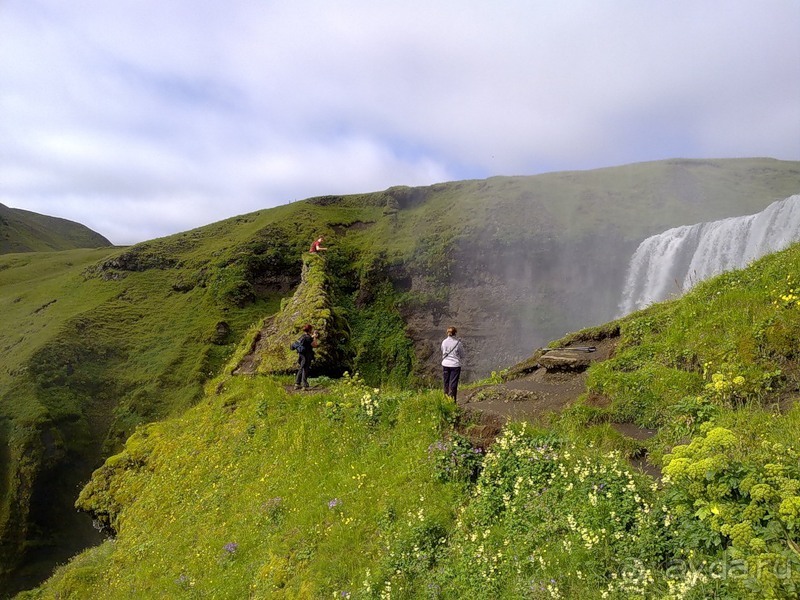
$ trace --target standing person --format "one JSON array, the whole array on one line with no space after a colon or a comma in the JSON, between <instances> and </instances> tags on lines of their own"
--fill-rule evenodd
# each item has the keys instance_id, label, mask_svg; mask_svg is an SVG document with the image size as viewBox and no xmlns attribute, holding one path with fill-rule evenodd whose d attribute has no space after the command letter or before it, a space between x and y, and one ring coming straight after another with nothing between
<instances>
[{"instance_id":1,"label":"standing person","mask_svg":"<svg viewBox=\"0 0 800 600\"><path fill-rule=\"evenodd\" d=\"M457 330L454 326L447 329L447 338L444 339L441 345L442 355L444 393L452 398L456 402L458 383L460 376L461 369L465 356L463 345L460 339L456 338Z\"/></svg>"},{"instance_id":2,"label":"standing person","mask_svg":"<svg viewBox=\"0 0 800 600\"><path fill-rule=\"evenodd\" d=\"M298 355L298 369L294 389L309 389L308 379L308 375L311 363L314 358L314 348L318 347L317 334L311 324L305 324L302 329L303 333L293 346L297 349Z\"/></svg>"},{"instance_id":3,"label":"standing person","mask_svg":"<svg viewBox=\"0 0 800 600\"><path fill-rule=\"evenodd\" d=\"M328 248L322 247L322 243L325 237L321 236L312 243L309 252L312 253L316 253L319 251L324 251Z\"/></svg>"}]
</instances>

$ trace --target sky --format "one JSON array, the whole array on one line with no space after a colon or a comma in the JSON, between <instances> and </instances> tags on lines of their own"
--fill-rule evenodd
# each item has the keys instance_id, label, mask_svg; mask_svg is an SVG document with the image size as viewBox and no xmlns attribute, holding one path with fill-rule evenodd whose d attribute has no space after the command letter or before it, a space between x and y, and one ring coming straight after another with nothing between
<instances>
[{"instance_id":1,"label":"sky","mask_svg":"<svg viewBox=\"0 0 800 600\"><path fill-rule=\"evenodd\" d=\"M800 0L361 0L0 0L0 204L79 221L122 246L208 224L225 218L320 195L372 192L396 185L417 186L455 180L588 169L670 158L768 157L800 161Z\"/></svg>"}]
</instances>

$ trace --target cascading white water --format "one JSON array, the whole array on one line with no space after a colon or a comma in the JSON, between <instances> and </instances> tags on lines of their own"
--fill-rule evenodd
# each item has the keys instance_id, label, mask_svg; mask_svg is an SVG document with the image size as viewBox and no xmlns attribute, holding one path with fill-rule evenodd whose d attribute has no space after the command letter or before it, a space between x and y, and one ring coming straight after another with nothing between
<instances>
[{"instance_id":1,"label":"cascading white water","mask_svg":"<svg viewBox=\"0 0 800 600\"><path fill-rule=\"evenodd\" d=\"M782 249L800 239L800 195L794 195L784 200L775 202L757 214L674 228L648 238L641 243L631 258L618 316L625 315L654 303L685 292L698 282L727 271L745 267L752 261L765 255Z\"/></svg>"}]
</instances>

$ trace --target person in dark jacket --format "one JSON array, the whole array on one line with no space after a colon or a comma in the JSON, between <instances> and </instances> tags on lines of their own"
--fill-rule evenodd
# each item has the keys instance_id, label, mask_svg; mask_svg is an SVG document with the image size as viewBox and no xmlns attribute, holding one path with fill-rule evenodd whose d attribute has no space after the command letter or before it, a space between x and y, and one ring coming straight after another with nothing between
<instances>
[{"instance_id":1,"label":"person in dark jacket","mask_svg":"<svg viewBox=\"0 0 800 600\"><path fill-rule=\"evenodd\" d=\"M311 324L305 324L302 329L303 333L296 343L298 355L298 369L294 389L309 389L308 378L309 369L314 358L314 350L318 345L317 334Z\"/></svg>"}]
</instances>

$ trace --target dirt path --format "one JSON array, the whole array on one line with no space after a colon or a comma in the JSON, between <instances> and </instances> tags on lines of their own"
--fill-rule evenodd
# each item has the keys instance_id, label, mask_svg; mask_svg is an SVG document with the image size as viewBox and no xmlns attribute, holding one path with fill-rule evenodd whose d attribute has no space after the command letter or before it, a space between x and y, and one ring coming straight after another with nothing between
<instances>
[{"instance_id":1,"label":"dirt path","mask_svg":"<svg viewBox=\"0 0 800 600\"><path fill-rule=\"evenodd\" d=\"M512 369L513 379L501 384L485 386L467 390L461 393L458 403L467 414L478 417L469 428L468 434L474 444L485 448L491 444L508 420L538 422L549 414L561 412L586 392L587 369L592 364L613 357L619 337L614 336L595 341L591 340L579 340L562 349L536 353L528 360ZM653 429L645 429L631 423L612 423L611 426L621 435L641 443L658 433ZM646 452L643 447L641 453L628 458L631 465L657 479L661 478L660 470L647 461ZM608 400L600 397L590 398L589 402L598 406L607 405ZM590 352L585 349L589 347L595 348Z\"/></svg>"},{"instance_id":2,"label":"dirt path","mask_svg":"<svg viewBox=\"0 0 800 600\"><path fill-rule=\"evenodd\" d=\"M571 404L586 391L586 369L592 364L612 357L618 338L607 338L596 342L591 342L592 352L585 351L586 345L573 344L564 350L537 352L531 360L518 367L522 375L504 383L467 390L460 394L459 405L468 412L476 411L503 420L521 420L536 421L548 413L559 412Z\"/></svg>"}]
</instances>

